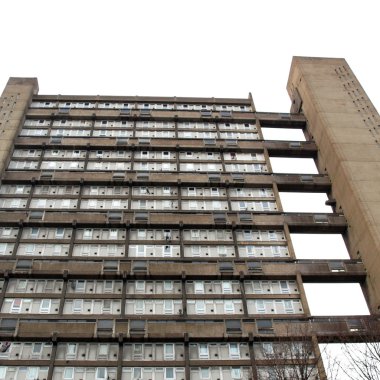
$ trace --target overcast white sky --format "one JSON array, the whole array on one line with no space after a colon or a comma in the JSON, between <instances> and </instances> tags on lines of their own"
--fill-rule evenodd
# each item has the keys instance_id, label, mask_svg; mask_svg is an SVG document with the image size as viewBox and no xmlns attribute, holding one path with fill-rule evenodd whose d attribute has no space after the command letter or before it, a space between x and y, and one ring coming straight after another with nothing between
<instances>
[{"instance_id":1,"label":"overcast white sky","mask_svg":"<svg viewBox=\"0 0 380 380\"><path fill-rule=\"evenodd\" d=\"M244 97L251 91L258 110L287 112L291 106L285 89L292 55L345 57L378 110L380 106L379 72L380 56L378 48L379 26L378 22L379 2L372 0L351 1L335 0L286 1L282 0L230 0L144 0L133 1L123 0L2 0L0 6L1 61L0 68L0 88L4 86L9 76L35 76L39 78L40 94L91 94L189 96Z\"/></svg>"}]
</instances>

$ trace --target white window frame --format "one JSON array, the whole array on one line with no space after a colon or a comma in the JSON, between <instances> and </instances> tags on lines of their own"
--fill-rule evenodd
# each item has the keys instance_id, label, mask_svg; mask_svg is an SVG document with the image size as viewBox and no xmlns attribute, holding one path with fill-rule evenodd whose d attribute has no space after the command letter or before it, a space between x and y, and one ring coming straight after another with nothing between
<instances>
[{"instance_id":1,"label":"white window frame","mask_svg":"<svg viewBox=\"0 0 380 380\"><path fill-rule=\"evenodd\" d=\"M174 360L175 358L175 345L172 343L167 343L165 344L164 345L164 360Z\"/></svg>"},{"instance_id":2,"label":"white window frame","mask_svg":"<svg viewBox=\"0 0 380 380\"><path fill-rule=\"evenodd\" d=\"M199 359L209 359L209 347L207 343L199 343L198 346L198 353Z\"/></svg>"},{"instance_id":3,"label":"white window frame","mask_svg":"<svg viewBox=\"0 0 380 380\"><path fill-rule=\"evenodd\" d=\"M195 310L196 314L206 314L206 305L205 300L196 300L195 303Z\"/></svg>"},{"instance_id":4,"label":"white window frame","mask_svg":"<svg viewBox=\"0 0 380 380\"><path fill-rule=\"evenodd\" d=\"M240 359L240 350L239 343L229 343L228 348L229 346L229 358L232 359Z\"/></svg>"},{"instance_id":5,"label":"white window frame","mask_svg":"<svg viewBox=\"0 0 380 380\"><path fill-rule=\"evenodd\" d=\"M197 294L204 294L204 282L202 281L194 281L194 293Z\"/></svg>"},{"instance_id":6,"label":"white window frame","mask_svg":"<svg viewBox=\"0 0 380 380\"><path fill-rule=\"evenodd\" d=\"M40 302L40 304L39 313L44 314L48 314L50 313L51 305L51 299L42 299Z\"/></svg>"}]
</instances>

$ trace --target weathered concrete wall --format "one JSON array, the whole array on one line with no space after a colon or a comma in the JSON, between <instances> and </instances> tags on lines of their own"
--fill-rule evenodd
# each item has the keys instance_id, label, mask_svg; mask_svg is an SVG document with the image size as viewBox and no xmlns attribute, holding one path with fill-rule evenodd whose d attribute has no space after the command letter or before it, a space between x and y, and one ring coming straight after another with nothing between
<instances>
[{"instance_id":1,"label":"weathered concrete wall","mask_svg":"<svg viewBox=\"0 0 380 380\"><path fill-rule=\"evenodd\" d=\"M13 147L14 140L16 136L33 95L38 93L38 82L36 78L10 78L0 98L0 175L2 174L8 163L9 155Z\"/></svg>"},{"instance_id":2,"label":"weathered concrete wall","mask_svg":"<svg viewBox=\"0 0 380 380\"><path fill-rule=\"evenodd\" d=\"M318 165L321 173L328 172L332 182L332 195L337 201L337 210L344 212L349 224L347 236L350 254L353 259L362 258L368 273L366 283L364 287L372 313L379 312L380 308L380 117L347 63L344 59L293 57L287 88L293 101L292 112L298 112L300 105L308 121L308 128L319 149Z\"/></svg>"}]
</instances>

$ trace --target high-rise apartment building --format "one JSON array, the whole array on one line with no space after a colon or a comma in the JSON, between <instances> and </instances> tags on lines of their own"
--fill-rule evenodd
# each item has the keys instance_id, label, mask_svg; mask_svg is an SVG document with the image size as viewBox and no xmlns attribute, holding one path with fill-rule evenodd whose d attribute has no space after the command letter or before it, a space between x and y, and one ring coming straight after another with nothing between
<instances>
[{"instance_id":1,"label":"high-rise apartment building","mask_svg":"<svg viewBox=\"0 0 380 380\"><path fill-rule=\"evenodd\" d=\"M280 379L279 370L290 379L296 368L294 359L310 372L308 379L326 378L319 358L318 342L363 335L380 307L380 237L379 116L344 59L293 58L288 87L293 106L290 114L257 112L251 96L246 99L39 95L36 78L10 78L1 98L0 111L0 284L0 380L227 380ZM357 282L362 285L372 316L312 317L303 286L308 282ZM297 260L289 234L306 232L343 235L351 257L346 260ZM283 213L279 195L280 191L327 192L333 213ZM269 157L313 157L320 174L273 174ZM265 141L261 128L297 128L304 131L306 141Z\"/></svg>"}]
</instances>

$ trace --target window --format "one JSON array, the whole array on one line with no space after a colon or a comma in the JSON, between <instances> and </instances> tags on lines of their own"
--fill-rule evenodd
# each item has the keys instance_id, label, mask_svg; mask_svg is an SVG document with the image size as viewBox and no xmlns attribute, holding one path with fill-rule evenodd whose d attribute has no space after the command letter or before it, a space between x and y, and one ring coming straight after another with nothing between
<instances>
[{"instance_id":1,"label":"window","mask_svg":"<svg viewBox=\"0 0 380 380\"><path fill-rule=\"evenodd\" d=\"M280 281L280 289L282 294L289 294L289 289L287 281Z\"/></svg>"},{"instance_id":2,"label":"window","mask_svg":"<svg viewBox=\"0 0 380 380\"><path fill-rule=\"evenodd\" d=\"M165 245L163 248L163 256L166 257L171 257L172 255L172 246L168 245Z\"/></svg>"},{"instance_id":3,"label":"window","mask_svg":"<svg viewBox=\"0 0 380 380\"><path fill-rule=\"evenodd\" d=\"M59 227L57 228L56 229L55 236L57 239L61 239L64 238L64 230L65 232L64 228Z\"/></svg>"},{"instance_id":4,"label":"window","mask_svg":"<svg viewBox=\"0 0 380 380\"><path fill-rule=\"evenodd\" d=\"M115 208L121 208L121 200L112 200L112 206L110 207Z\"/></svg>"},{"instance_id":5,"label":"window","mask_svg":"<svg viewBox=\"0 0 380 380\"><path fill-rule=\"evenodd\" d=\"M132 354L133 360L139 360L143 359L143 345L141 344L133 344L133 350Z\"/></svg>"},{"instance_id":6,"label":"window","mask_svg":"<svg viewBox=\"0 0 380 380\"><path fill-rule=\"evenodd\" d=\"M200 239L200 230L191 230L191 239L195 239L196 240Z\"/></svg>"},{"instance_id":7,"label":"window","mask_svg":"<svg viewBox=\"0 0 380 380\"><path fill-rule=\"evenodd\" d=\"M12 199L10 205L11 208L16 208L20 206L21 202L19 199ZM42 206L41 207L45 207L43 206ZM41 206L37 206L39 207Z\"/></svg>"},{"instance_id":8,"label":"window","mask_svg":"<svg viewBox=\"0 0 380 380\"><path fill-rule=\"evenodd\" d=\"M191 255L194 257L199 257L201 253L200 250L200 246L191 246Z\"/></svg>"},{"instance_id":9,"label":"window","mask_svg":"<svg viewBox=\"0 0 380 380\"><path fill-rule=\"evenodd\" d=\"M32 227L30 230L30 237L33 238L37 238L39 234L39 228L35 227Z\"/></svg>"},{"instance_id":10,"label":"window","mask_svg":"<svg viewBox=\"0 0 380 380\"><path fill-rule=\"evenodd\" d=\"M273 344L270 342L266 342L268 343L262 343L262 351L264 356L267 357L273 356L274 354Z\"/></svg>"},{"instance_id":11,"label":"window","mask_svg":"<svg viewBox=\"0 0 380 380\"><path fill-rule=\"evenodd\" d=\"M205 301L203 300L196 300L195 303L196 314L205 314L206 312L206 308Z\"/></svg>"},{"instance_id":12,"label":"window","mask_svg":"<svg viewBox=\"0 0 380 380\"><path fill-rule=\"evenodd\" d=\"M74 288L76 291L77 292L82 293L80 292L85 292L85 288L86 282L83 280L77 280L71 284L74 284Z\"/></svg>"},{"instance_id":13,"label":"window","mask_svg":"<svg viewBox=\"0 0 380 380\"><path fill-rule=\"evenodd\" d=\"M29 380L33 380L38 379L38 373L39 367L29 367L27 368L26 379Z\"/></svg>"},{"instance_id":14,"label":"window","mask_svg":"<svg viewBox=\"0 0 380 380\"><path fill-rule=\"evenodd\" d=\"M136 281L135 283L135 287L136 293L145 293L145 281L143 281L139 280L141 281Z\"/></svg>"},{"instance_id":15,"label":"window","mask_svg":"<svg viewBox=\"0 0 380 380\"><path fill-rule=\"evenodd\" d=\"M93 231L92 229L85 229L83 235L83 239L92 239Z\"/></svg>"},{"instance_id":16,"label":"window","mask_svg":"<svg viewBox=\"0 0 380 380\"><path fill-rule=\"evenodd\" d=\"M284 303L285 312L288 314L293 314L294 312L293 304L292 301L288 300L285 300Z\"/></svg>"},{"instance_id":17,"label":"window","mask_svg":"<svg viewBox=\"0 0 380 380\"><path fill-rule=\"evenodd\" d=\"M198 348L199 358L202 359L209 359L209 352L208 345L206 344L199 344Z\"/></svg>"},{"instance_id":18,"label":"window","mask_svg":"<svg viewBox=\"0 0 380 380\"><path fill-rule=\"evenodd\" d=\"M27 287L27 280L23 280L21 279L17 281L16 287L16 291L19 292L25 292Z\"/></svg>"},{"instance_id":19,"label":"window","mask_svg":"<svg viewBox=\"0 0 380 380\"><path fill-rule=\"evenodd\" d=\"M175 378L174 373L174 368L165 368L165 380L173 380Z\"/></svg>"},{"instance_id":20,"label":"window","mask_svg":"<svg viewBox=\"0 0 380 380\"><path fill-rule=\"evenodd\" d=\"M27 244L25 247L25 254L28 254L33 255L35 250L35 244Z\"/></svg>"},{"instance_id":21,"label":"window","mask_svg":"<svg viewBox=\"0 0 380 380\"><path fill-rule=\"evenodd\" d=\"M188 195L191 196L196 196L196 189L194 187L190 187L189 189L188 187Z\"/></svg>"},{"instance_id":22,"label":"window","mask_svg":"<svg viewBox=\"0 0 380 380\"><path fill-rule=\"evenodd\" d=\"M233 380L237 379L241 379L241 369L239 368L233 368L235 367L231 368L231 376Z\"/></svg>"},{"instance_id":23,"label":"window","mask_svg":"<svg viewBox=\"0 0 380 380\"><path fill-rule=\"evenodd\" d=\"M264 314L266 310L265 309L265 305L263 300L256 300L256 309L257 313Z\"/></svg>"},{"instance_id":24,"label":"window","mask_svg":"<svg viewBox=\"0 0 380 380\"><path fill-rule=\"evenodd\" d=\"M172 292L173 290L173 282L171 281L164 281L164 291L168 292Z\"/></svg>"},{"instance_id":25,"label":"window","mask_svg":"<svg viewBox=\"0 0 380 380\"><path fill-rule=\"evenodd\" d=\"M7 247L7 243L0 243L0 255L2 255L6 254Z\"/></svg>"},{"instance_id":26,"label":"window","mask_svg":"<svg viewBox=\"0 0 380 380\"><path fill-rule=\"evenodd\" d=\"M223 294L231 294L232 292L232 283L229 281L223 281L222 284L222 288Z\"/></svg>"},{"instance_id":27,"label":"window","mask_svg":"<svg viewBox=\"0 0 380 380\"><path fill-rule=\"evenodd\" d=\"M104 367L100 367L96 369L96 377L95 375L96 380L103 380L107 379L107 369Z\"/></svg>"},{"instance_id":28,"label":"window","mask_svg":"<svg viewBox=\"0 0 380 380\"><path fill-rule=\"evenodd\" d=\"M164 344L164 359L167 360L174 360L174 344Z\"/></svg>"},{"instance_id":29,"label":"window","mask_svg":"<svg viewBox=\"0 0 380 380\"><path fill-rule=\"evenodd\" d=\"M142 378L142 368L133 368L133 380L141 380Z\"/></svg>"},{"instance_id":30,"label":"window","mask_svg":"<svg viewBox=\"0 0 380 380\"><path fill-rule=\"evenodd\" d=\"M146 237L146 230L144 229L139 229L137 233L138 234L138 238L141 239L145 239Z\"/></svg>"},{"instance_id":31,"label":"window","mask_svg":"<svg viewBox=\"0 0 380 380\"><path fill-rule=\"evenodd\" d=\"M103 300L102 311L104 313L111 313L111 300L107 299L108 300Z\"/></svg>"},{"instance_id":32,"label":"window","mask_svg":"<svg viewBox=\"0 0 380 380\"><path fill-rule=\"evenodd\" d=\"M230 343L229 346L229 357L232 359L240 359L239 344L237 343Z\"/></svg>"},{"instance_id":33,"label":"window","mask_svg":"<svg viewBox=\"0 0 380 380\"><path fill-rule=\"evenodd\" d=\"M173 300L164 300L164 314L172 314L174 313L174 309Z\"/></svg>"},{"instance_id":34,"label":"window","mask_svg":"<svg viewBox=\"0 0 380 380\"><path fill-rule=\"evenodd\" d=\"M234 305L233 301L229 300L226 300L224 303L224 310L226 314L234 314Z\"/></svg>"},{"instance_id":35,"label":"window","mask_svg":"<svg viewBox=\"0 0 380 380\"><path fill-rule=\"evenodd\" d=\"M219 196L219 189L217 188L211 188L211 195L214 196Z\"/></svg>"},{"instance_id":36,"label":"window","mask_svg":"<svg viewBox=\"0 0 380 380\"><path fill-rule=\"evenodd\" d=\"M247 210L247 203L244 201L239 201L239 210Z\"/></svg>"},{"instance_id":37,"label":"window","mask_svg":"<svg viewBox=\"0 0 380 380\"><path fill-rule=\"evenodd\" d=\"M140 245L138 246L137 247L137 251L136 256L140 257L144 257L145 255L145 247L144 245Z\"/></svg>"},{"instance_id":38,"label":"window","mask_svg":"<svg viewBox=\"0 0 380 380\"><path fill-rule=\"evenodd\" d=\"M253 292L256 294L263 294L263 292L262 283L259 281L253 281Z\"/></svg>"},{"instance_id":39,"label":"window","mask_svg":"<svg viewBox=\"0 0 380 380\"><path fill-rule=\"evenodd\" d=\"M215 210L221 210L221 202L219 201L214 201L216 200L212 201L212 209Z\"/></svg>"},{"instance_id":40,"label":"window","mask_svg":"<svg viewBox=\"0 0 380 380\"><path fill-rule=\"evenodd\" d=\"M104 283L104 292L107 293L112 293L113 291L113 281L111 280L106 280Z\"/></svg>"},{"instance_id":41,"label":"window","mask_svg":"<svg viewBox=\"0 0 380 380\"><path fill-rule=\"evenodd\" d=\"M209 379L210 377L210 369L208 368L201 368L200 371L200 379Z\"/></svg>"},{"instance_id":42,"label":"window","mask_svg":"<svg viewBox=\"0 0 380 380\"><path fill-rule=\"evenodd\" d=\"M244 230L243 232L243 236L244 240L252 240L252 231L248 230Z\"/></svg>"},{"instance_id":43,"label":"window","mask_svg":"<svg viewBox=\"0 0 380 380\"><path fill-rule=\"evenodd\" d=\"M109 232L109 239L117 239L118 237L118 233L117 229L110 229Z\"/></svg>"},{"instance_id":44,"label":"window","mask_svg":"<svg viewBox=\"0 0 380 380\"><path fill-rule=\"evenodd\" d=\"M55 280L46 280L44 286L44 292L49 293L54 291Z\"/></svg>"},{"instance_id":45,"label":"window","mask_svg":"<svg viewBox=\"0 0 380 380\"><path fill-rule=\"evenodd\" d=\"M49 313L50 311L51 304L51 300L49 299L44 299L41 301L40 308L40 313Z\"/></svg>"},{"instance_id":46,"label":"window","mask_svg":"<svg viewBox=\"0 0 380 380\"><path fill-rule=\"evenodd\" d=\"M135 303L135 313L138 314L143 314L144 312L144 300L136 300Z\"/></svg>"},{"instance_id":47,"label":"window","mask_svg":"<svg viewBox=\"0 0 380 380\"><path fill-rule=\"evenodd\" d=\"M221 257L226 257L227 255L227 247L225 246L218 246L217 248L218 256Z\"/></svg>"},{"instance_id":48,"label":"window","mask_svg":"<svg viewBox=\"0 0 380 380\"><path fill-rule=\"evenodd\" d=\"M42 343L34 343L32 347L32 356L35 360L36 359L40 358L42 351Z\"/></svg>"},{"instance_id":49,"label":"window","mask_svg":"<svg viewBox=\"0 0 380 380\"><path fill-rule=\"evenodd\" d=\"M83 300L77 299L73 301L72 307L73 313L81 313L83 308Z\"/></svg>"},{"instance_id":50,"label":"window","mask_svg":"<svg viewBox=\"0 0 380 380\"><path fill-rule=\"evenodd\" d=\"M17 298L13 300L11 308L11 313L20 313L21 311L22 303L22 299L17 299Z\"/></svg>"},{"instance_id":51,"label":"window","mask_svg":"<svg viewBox=\"0 0 380 380\"><path fill-rule=\"evenodd\" d=\"M24 186L22 185L16 185L15 194L22 194L24 191Z\"/></svg>"},{"instance_id":52,"label":"window","mask_svg":"<svg viewBox=\"0 0 380 380\"><path fill-rule=\"evenodd\" d=\"M204 294L204 283L201 281L195 281L194 284L194 292L197 294Z\"/></svg>"},{"instance_id":53,"label":"window","mask_svg":"<svg viewBox=\"0 0 380 380\"><path fill-rule=\"evenodd\" d=\"M10 227L4 227L2 233L2 234L5 238L5 236L10 236L12 231L12 228Z\"/></svg>"}]
</instances>

